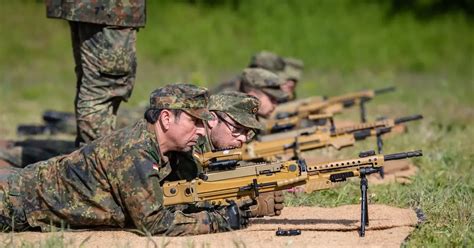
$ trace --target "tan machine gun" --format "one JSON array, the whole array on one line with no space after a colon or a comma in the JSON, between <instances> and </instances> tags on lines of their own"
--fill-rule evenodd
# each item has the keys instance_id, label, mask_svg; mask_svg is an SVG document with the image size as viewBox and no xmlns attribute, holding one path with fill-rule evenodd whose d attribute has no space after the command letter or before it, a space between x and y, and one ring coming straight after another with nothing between
<instances>
[{"instance_id":1,"label":"tan machine gun","mask_svg":"<svg viewBox=\"0 0 474 248\"><path fill-rule=\"evenodd\" d=\"M268 133L275 133L296 128L300 128L303 120L311 120L315 121L316 120L309 117L314 114L329 114L333 115L341 112L344 108L348 108L355 105L360 105L360 110L361 122L366 122L366 116L365 103L369 101L377 95L389 92L394 91L396 87L388 87L375 90L366 90L328 98L322 101L318 99L308 102L304 101L300 105L296 106L296 111L292 112L280 112L275 115L275 119L267 121L265 132Z\"/></svg>"},{"instance_id":2,"label":"tan machine gun","mask_svg":"<svg viewBox=\"0 0 474 248\"><path fill-rule=\"evenodd\" d=\"M362 140L368 137L373 136L377 137L378 152L381 153L383 144L381 138L383 134L390 132L393 127L399 124L415 120L421 119L423 115L415 115L411 116L407 116L395 119L387 119L370 123L364 123L342 128L324 129L317 129L310 132L295 132L293 136L278 137L263 141L255 141L245 144L240 148L222 150L209 152L201 154L195 154L195 158L200 162L203 167L213 164L218 166L231 165L243 161L266 161L273 160L274 156L293 155L298 158L299 153L305 151L332 146L337 149L353 145L358 140ZM281 136L284 134L275 134L273 136Z\"/></svg>"},{"instance_id":3,"label":"tan machine gun","mask_svg":"<svg viewBox=\"0 0 474 248\"><path fill-rule=\"evenodd\" d=\"M304 160L297 160L280 162L260 163L253 163L233 167L215 168L202 174L197 178L191 181L183 180L163 183L164 205L189 204L204 202L216 206L228 205L235 201L254 199L261 193L283 190L298 186L305 186L306 193L330 188L348 178L355 177L360 177L362 198L361 207L361 226L360 235L364 237L365 227L368 223L367 194L368 183L366 176L373 173L378 173L386 161L403 159L412 157L423 156L421 151L405 152L386 155L375 155L375 151L362 152L357 159L340 160L321 163L306 164Z\"/></svg>"}]
</instances>

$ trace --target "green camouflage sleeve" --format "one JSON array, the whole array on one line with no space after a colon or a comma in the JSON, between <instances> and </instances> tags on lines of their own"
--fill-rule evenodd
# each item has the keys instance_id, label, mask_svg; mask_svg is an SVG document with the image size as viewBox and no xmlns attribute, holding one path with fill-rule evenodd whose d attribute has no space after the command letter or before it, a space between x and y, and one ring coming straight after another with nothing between
<instances>
[{"instance_id":1,"label":"green camouflage sleeve","mask_svg":"<svg viewBox=\"0 0 474 248\"><path fill-rule=\"evenodd\" d=\"M117 183L116 188L123 204L123 208L127 211L134 226L138 229L146 233L153 235L157 235L162 234L172 236L201 234L219 232L229 230L228 225L223 213L218 211L202 211L194 213L185 213L178 207L163 207L163 193L160 183L170 173L171 169L169 164L159 166L153 163L154 159L148 158L148 154L136 154L136 156L128 156L118 160L124 163L132 163L135 165L121 170L116 170L117 176Z\"/></svg>"},{"instance_id":2,"label":"green camouflage sleeve","mask_svg":"<svg viewBox=\"0 0 474 248\"><path fill-rule=\"evenodd\" d=\"M223 214L223 212L215 211L202 211L195 213L184 214L181 210L177 210L173 207L163 209L164 215L160 221L152 221L146 230L149 230L149 233L153 235L158 234L163 234L167 236L177 236L192 235L222 232L231 230L226 219Z\"/></svg>"}]
</instances>

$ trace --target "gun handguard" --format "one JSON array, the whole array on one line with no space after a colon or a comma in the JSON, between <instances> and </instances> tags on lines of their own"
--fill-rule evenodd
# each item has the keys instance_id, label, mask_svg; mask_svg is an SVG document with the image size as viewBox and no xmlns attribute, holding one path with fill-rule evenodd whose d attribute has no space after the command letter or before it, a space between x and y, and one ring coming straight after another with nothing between
<instances>
[{"instance_id":1,"label":"gun handguard","mask_svg":"<svg viewBox=\"0 0 474 248\"><path fill-rule=\"evenodd\" d=\"M397 153L385 155L384 158L385 161L397 160L409 158L414 157L422 156L422 150L415 150L417 151L405 152Z\"/></svg>"},{"instance_id":2,"label":"gun handguard","mask_svg":"<svg viewBox=\"0 0 474 248\"><path fill-rule=\"evenodd\" d=\"M286 138L270 141L255 141L245 144L240 148L225 150L214 152L208 152L201 154L195 154L195 158L199 161L201 165L205 168L213 164L228 160L241 160L245 161L268 160L276 156L291 155L293 154L296 147L301 151L306 151L331 146L337 149L340 149L347 146L352 146L355 142L355 135L351 134L332 135L330 132L319 132L306 135L299 136L298 139L292 138ZM374 134L369 133L369 136Z\"/></svg>"},{"instance_id":3,"label":"gun handguard","mask_svg":"<svg viewBox=\"0 0 474 248\"><path fill-rule=\"evenodd\" d=\"M402 117L395 119L386 119L378 121L368 123L364 123L356 124L351 126L339 128L336 128L334 132L335 134L352 133L357 131L374 129L381 128L391 128L395 126L396 125L411 121L423 119L423 116L419 114L418 115L414 115Z\"/></svg>"},{"instance_id":4,"label":"gun handguard","mask_svg":"<svg viewBox=\"0 0 474 248\"><path fill-rule=\"evenodd\" d=\"M350 177L358 177L362 168L364 172L371 171L379 171L376 169L383 166L385 161L403 159L411 157L422 156L421 150L417 151L399 153L384 155L374 155L345 160L340 160L321 163L316 163L307 165L303 160L255 164L251 164L243 166L239 166L232 170L211 172L205 174L205 177L198 178L188 182L184 180L171 182L166 182L163 184L164 204L166 206L178 204L188 204L200 202L207 202L213 205L227 205L229 201L243 200L254 197L259 193L277 191L291 188L297 186L305 185L306 192L311 192L330 188ZM374 168L374 170L369 170L369 168Z\"/></svg>"}]
</instances>

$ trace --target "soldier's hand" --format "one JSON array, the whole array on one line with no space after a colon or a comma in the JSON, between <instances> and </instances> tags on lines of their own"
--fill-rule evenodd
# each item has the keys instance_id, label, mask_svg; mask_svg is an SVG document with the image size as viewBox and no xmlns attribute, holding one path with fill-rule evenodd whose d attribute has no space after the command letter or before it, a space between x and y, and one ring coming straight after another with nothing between
<instances>
[{"instance_id":1,"label":"soldier's hand","mask_svg":"<svg viewBox=\"0 0 474 248\"><path fill-rule=\"evenodd\" d=\"M249 207L250 213L250 217L276 216L280 215L283 208L284 197L282 191L272 192L264 193L260 194L256 199L257 204Z\"/></svg>"},{"instance_id":2,"label":"soldier's hand","mask_svg":"<svg viewBox=\"0 0 474 248\"><path fill-rule=\"evenodd\" d=\"M248 209L248 205L252 204L253 200L249 200L247 201L242 201L237 204L233 201L229 201L229 205L225 208L225 211L227 216L227 220L230 228L234 230L242 229L243 228L247 227L248 223L248 218L250 217L250 213Z\"/></svg>"}]
</instances>

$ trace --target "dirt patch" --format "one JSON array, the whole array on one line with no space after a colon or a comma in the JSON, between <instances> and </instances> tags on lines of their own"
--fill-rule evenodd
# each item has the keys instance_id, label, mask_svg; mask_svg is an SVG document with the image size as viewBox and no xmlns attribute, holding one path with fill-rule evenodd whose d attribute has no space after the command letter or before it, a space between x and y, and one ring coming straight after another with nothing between
<instances>
[{"instance_id":1,"label":"dirt patch","mask_svg":"<svg viewBox=\"0 0 474 248\"><path fill-rule=\"evenodd\" d=\"M254 219L248 228L244 230L223 233L181 237L143 237L127 231L89 231L54 233L27 232L14 234L14 243L19 245L22 241L34 244L44 243L46 239L52 237L63 237L65 244L76 247L82 243L85 247L143 247L170 247L298 247L360 247L364 246L375 247L399 247L416 225L418 221L415 211L382 205L369 205L369 218L370 224L363 239L359 237L358 230L360 223L360 205L349 205L333 208L305 207L286 207L281 216ZM278 227L285 228L298 228L302 232L300 236L282 237L276 236L275 232ZM10 234L1 234L1 240L9 240Z\"/></svg>"}]
</instances>

